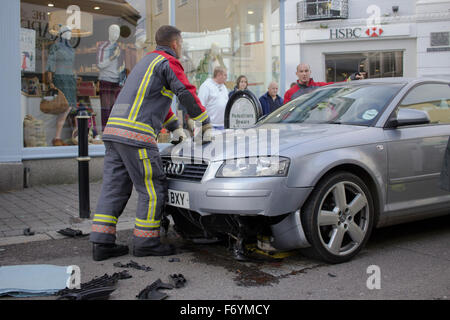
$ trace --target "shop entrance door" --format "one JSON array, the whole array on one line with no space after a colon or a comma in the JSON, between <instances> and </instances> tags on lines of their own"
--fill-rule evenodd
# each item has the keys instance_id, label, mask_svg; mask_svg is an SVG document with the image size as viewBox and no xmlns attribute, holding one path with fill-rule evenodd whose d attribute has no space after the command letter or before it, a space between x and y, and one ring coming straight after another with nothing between
<instances>
[{"instance_id":1,"label":"shop entrance door","mask_svg":"<svg viewBox=\"0 0 450 320\"><path fill-rule=\"evenodd\" d=\"M394 77L403 77L403 51L390 51L388 52L376 51L370 52L353 53L337 54L325 54L326 72L326 82L334 82L345 81L353 73L361 71L366 71L369 78Z\"/></svg>"}]
</instances>

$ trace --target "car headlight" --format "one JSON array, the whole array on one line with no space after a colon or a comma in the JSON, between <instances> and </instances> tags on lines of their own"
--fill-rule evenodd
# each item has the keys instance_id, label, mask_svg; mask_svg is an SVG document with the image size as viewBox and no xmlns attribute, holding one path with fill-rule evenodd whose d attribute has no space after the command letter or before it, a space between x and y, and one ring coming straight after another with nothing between
<instances>
[{"instance_id":1,"label":"car headlight","mask_svg":"<svg viewBox=\"0 0 450 320\"><path fill-rule=\"evenodd\" d=\"M255 177L286 176L289 168L290 161L288 158L280 157L251 157L249 158L243 158L225 161L217 172L216 177Z\"/></svg>"}]
</instances>

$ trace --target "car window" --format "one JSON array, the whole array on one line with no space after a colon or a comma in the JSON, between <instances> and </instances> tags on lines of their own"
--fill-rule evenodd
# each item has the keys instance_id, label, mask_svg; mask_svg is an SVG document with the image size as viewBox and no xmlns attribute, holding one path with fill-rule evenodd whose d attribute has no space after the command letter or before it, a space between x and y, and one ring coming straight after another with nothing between
<instances>
[{"instance_id":1,"label":"car window","mask_svg":"<svg viewBox=\"0 0 450 320\"><path fill-rule=\"evenodd\" d=\"M416 87L411 90L402 101L398 108L408 108L420 110L427 112L430 118L431 124L450 124L450 85L446 84L439 84L433 83L431 84L424 84Z\"/></svg>"},{"instance_id":2,"label":"car window","mask_svg":"<svg viewBox=\"0 0 450 320\"><path fill-rule=\"evenodd\" d=\"M387 104L403 85L401 84L377 84L355 85L350 84L345 86L328 87L320 89L304 95L288 103L270 114L259 123L331 123L369 126L373 124L381 113L383 112Z\"/></svg>"}]
</instances>

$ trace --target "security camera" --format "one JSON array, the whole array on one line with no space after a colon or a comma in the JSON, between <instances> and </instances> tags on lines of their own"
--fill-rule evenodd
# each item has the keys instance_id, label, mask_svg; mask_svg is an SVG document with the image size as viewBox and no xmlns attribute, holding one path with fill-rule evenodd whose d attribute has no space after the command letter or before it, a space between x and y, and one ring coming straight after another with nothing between
<instances>
[{"instance_id":1,"label":"security camera","mask_svg":"<svg viewBox=\"0 0 450 320\"><path fill-rule=\"evenodd\" d=\"M399 6L392 6L392 10L394 14L397 14L399 9Z\"/></svg>"}]
</instances>

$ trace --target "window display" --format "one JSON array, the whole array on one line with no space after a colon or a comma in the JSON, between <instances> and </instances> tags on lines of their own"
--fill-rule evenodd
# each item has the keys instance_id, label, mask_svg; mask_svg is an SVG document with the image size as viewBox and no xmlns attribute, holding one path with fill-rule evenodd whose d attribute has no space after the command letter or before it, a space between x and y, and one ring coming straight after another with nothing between
<instances>
[{"instance_id":1,"label":"window display","mask_svg":"<svg viewBox=\"0 0 450 320\"><path fill-rule=\"evenodd\" d=\"M145 28L146 0L134 0L96 1L89 0L77 1L76 5L66 1L53 1L52 6L46 0L21 0L22 116L27 126L24 132L24 147L49 146L64 146L78 144L76 116L80 110L86 110L90 115L90 143L97 144L101 143L101 135L115 101L126 78L127 74L145 52L146 32ZM32 132L33 125L39 127L39 135ZM35 142L38 135L40 142Z\"/></svg>"},{"instance_id":2,"label":"window display","mask_svg":"<svg viewBox=\"0 0 450 320\"><path fill-rule=\"evenodd\" d=\"M171 14L168 1L126 0L83 0L75 2L56 0L49 7L49 1L39 0L21 0L22 119L26 119L27 129L24 133L24 147L74 145L78 143L76 116L80 110L86 110L90 115L90 143L101 143L102 134L112 108L130 71L145 54L155 49L154 33L162 25L170 24ZM232 90L238 77L243 74L248 81L248 88L257 96L263 94L271 81L279 81L279 44L272 40L272 33L276 32L273 24L277 23L279 0L248 1L222 0L187 0L171 9L176 19L174 24L183 32L184 44L183 56L180 60L190 81L198 90L202 83L213 76L213 70L217 67L224 67L229 75L225 85L228 91ZM182 115L183 106L178 106L175 99L171 109L178 115ZM39 134L29 135L32 123L39 129ZM163 130L159 142L165 142L166 135ZM189 119L180 118L186 129ZM38 136L39 142L28 143ZM66 100L67 106L60 102Z\"/></svg>"},{"instance_id":3,"label":"window display","mask_svg":"<svg viewBox=\"0 0 450 320\"><path fill-rule=\"evenodd\" d=\"M112 108L121 88L126 78L125 64L122 50L117 43L120 36L120 27L117 25L111 25L109 28L109 41L99 43L98 47L97 60L99 71L99 75L100 85L99 89L101 105L102 132L104 130Z\"/></svg>"}]
</instances>

